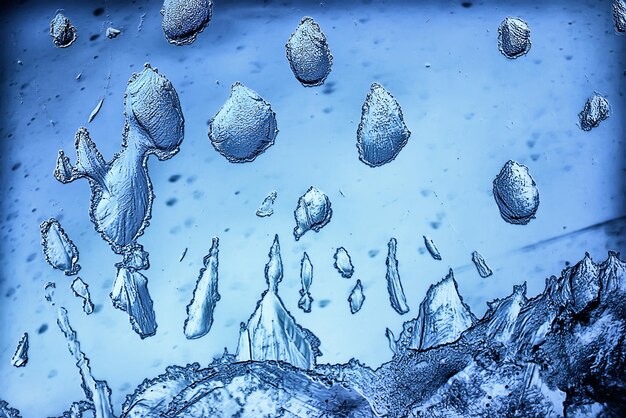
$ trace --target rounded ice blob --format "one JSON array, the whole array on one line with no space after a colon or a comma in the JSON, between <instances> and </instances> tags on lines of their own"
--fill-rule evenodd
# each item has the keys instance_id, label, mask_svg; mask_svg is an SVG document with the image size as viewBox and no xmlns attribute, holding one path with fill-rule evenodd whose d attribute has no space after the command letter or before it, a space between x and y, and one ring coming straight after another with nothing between
<instances>
[{"instance_id":1,"label":"rounded ice blob","mask_svg":"<svg viewBox=\"0 0 626 418\"><path fill-rule=\"evenodd\" d=\"M530 34L528 23L518 18L508 17L503 20L498 29L498 45L501 52L504 56L510 59L514 59L519 57L528 53L531 47Z\"/></svg>"},{"instance_id":2,"label":"rounded ice blob","mask_svg":"<svg viewBox=\"0 0 626 418\"><path fill-rule=\"evenodd\" d=\"M236 163L250 162L272 145L278 132L275 114L272 110L270 104L261 98L257 93L237 81L231 88L230 96L209 124L208 136L215 149L231 162Z\"/></svg>"},{"instance_id":3,"label":"rounded ice blob","mask_svg":"<svg viewBox=\"0 0 626 418\"><path fill-rule=\"evenodd\" d=\"M377 167L393 161L406 144L411 133L404 122L401 107L395 99L384 87L377 83L373 83L363 105L361 118L357 132L357 147L360 160L371 167Z\"/></svg>"},{"instance_id":4,"label":"rounded ice blob","mask_svg":"<svg viewBox=\"0 0 626 418\"><path fill-rule=\"evenodd\" d=\"M315 187L311 186L305 194L299 198L296 210L294 211L294 215L296 222L296 226L294 229L294 236L297 241L309 230L313 230L317 232L331 220L332 214L331 203L328 196Z\"/></svg>"},{"instance_id":5,"label":"rounded ice blob","mask_svg":"<svg viewBox=\"0 0 626 418\"><path fill-rule=\"evenodd\" d=\"M610 109L609 103L607 99L595 92L594 95L587 100L583 109L579 114L580 128L585 131L589 131L598 126L601 122L609 117Z\"/></svg>"},{"instance_id":6,"label":"rounded ice blob","mask_svg":"<svg viewBox=\"0 0 626 418\"><path fill-rule=\"evenodd\" d=\"M77 35L77 29L71 24L70 20L61 13L57 13L50 23L50 34L56 47L63 48L69 47L76 39Z\"/></svg>"},{"instance_id":7,"label":"rounded ice blob","mask_svg":"<svg viewBox=\"0 0 626 418\"><path fill-rule=\"evenodd\" d=\"M162 22L162 26L164 34L168 42L179 46L188 45L194 42L198 34L203 31L210 21L212 16L212 0L165 0L161 12L163 17Z\"/></svg>"},{"instance_id":8,"label":"rounded ice blob","mask_svg":"<svg viewBox=\"0 0 626 418\"><path fill-rule=\"evenodd\" d=\"M535 217L539 204L539 194L534 180L530 175L527 167L509 159L493 182L493 192L495 200L499 208L502 218L507 222L513 224L525 225Z\"/></svg>"},{"instance_id":9,"label":"rounded ice blob","mask_svg":"<svg viewBox=\"0 0 626 418\"><path fill-rule=\"evenodd\" d=\"M298 80L306 87L318 86L324 83L331 70L333 59L328 46L326 38L319 25L310 17L303 17L296 31L290 37L286 45L286 53L291 69Z\"/></svg>"}]
</instances>

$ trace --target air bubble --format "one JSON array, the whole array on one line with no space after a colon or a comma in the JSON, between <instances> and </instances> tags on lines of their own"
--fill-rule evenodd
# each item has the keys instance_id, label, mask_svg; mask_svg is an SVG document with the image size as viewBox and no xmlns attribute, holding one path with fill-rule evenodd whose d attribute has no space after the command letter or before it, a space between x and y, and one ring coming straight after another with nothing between
<instances>
[{"instance_id":1,"label":"air bubble","mask_svg":"<svg viewBox=\"0 0 626 418\"><path fill-rule=\"evenodd\" d=\"M294 212L296 226L293 233L297 242L307 231L311 230L318 232L323 227L330 222L332 215L331 202L327 195L316 188L311 186L305 194L299 198L296 210Z\"/></svg>"},{"instance_id":2,"label":"air bubble","mask_svg":"<svg viewBox=\"0 0 626 418\"><path fill-rule=\"evenodd\" d=\"M530 34L530 30L528 24L524 21L518 18L508 17L503 20L498 29L498 45L501 52L504 56L510 59L515 59L528 53L531 47Z\"/></svg>"},{"instance_id":3,"label":"air bubble","mask_svg":"<svg viewBox=\"0 0 626 418\"><path fill-rule=\"evenodd\" d=\"M50 34L56 47L63 48L69 47L76 39L77 35L77 30L71 23L69 19L59 12L50 23Z\"/></svg>"},{"instance_id":4,"label":"air bubble","mask_svg":"<svg viewBox=\"0 0 626 418\"><path fill-rule=\"evenodd\" d=\"M610 113L610 107L607 99L595 92L594 95L587 100L583 109L579 115L580 126L582 130L588 131L600 125L600 123L608 118Z\"/></svg>"},{"instance_id":5,"label":"air bubble","mask_svg":"<svg viewBox=\"0 0 626 418\"><path fill-rule=\"evenodd\" d=\"M322 85L329 74L331 70L333 59L328 46L326 38L319 25L311 17L304 17L296 30L290 37L286 45L286 53L291 69L296 77L304 86L309 87Z\"/></svg>"},{"instance_id":6,"label":"air bubble","mask_svg":"<svg viewBox=\"0 0 626 418\"><path fill-rule=\"evenodd\" d=\"M530 175L527 167L509 159L493 182L493 192L495 200L499 208L501 216L507 223L524 225L529 223L531 219L534 219L539 205L539 194L534 180Z\"/></svg>"},{"instance_id":7,"label":"air bubble","mask_svg":"<svg viewBox=\"0 0 626 418\"><path fill-rule=\"evenodd\" d=\"M162 22L162 26L164 34L168 42L179 46L192 44L195 40L198 34L202 32L212 18L212 8L213 4L211 0L165 0L161 12L163 17Z\"/></svg>"}]
</instances>

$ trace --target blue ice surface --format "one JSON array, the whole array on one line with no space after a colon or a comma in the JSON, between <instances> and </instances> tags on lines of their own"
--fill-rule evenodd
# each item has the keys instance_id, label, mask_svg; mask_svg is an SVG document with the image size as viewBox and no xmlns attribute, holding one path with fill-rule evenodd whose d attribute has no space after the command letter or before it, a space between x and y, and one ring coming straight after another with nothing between
<instances>
[{"instance_id":1,"label":"blue ice surface","mask_svg":"<svg viewBox=\"0 0 626 418\"><path fill-rule=\"evenodd\" d=\"M103 13L94 13L101 5L69 2L62 5L31 1L0 14L0 20L11 41L3 44L0 175L2 238L0 289L1 397L27 417L58 415L72 402L84 398L74 364L60 333L53 325L40 335L35 331L57 319L43 296L46 281L57 282L55 299L68 310L95 375L108 381L117 412L125 395L145 378L160 374L168 364L207 363L226 347L234 353L241 321L246 321L266 286L263 276L268 241L277 233L281 236L285 276L281 285L281 299L297 321L322 340L320 363L343 363L354 357L373 367L392 358L384 335L387 326L397 334L405 319L389 306L385 277L386 243L396 236L402 282L409 306L417 307L429 288L453 267L462 297L478 317L485 313L486 301L509 294L513 285L527 280L529 298L543 289L545 278L588 252L596 259L605 259L607 249L625 250L624 119L612 116L588 133L578 128L578 113L595 90L609 99L614 116L624 114L624 39L614 33L610 4L591 1L503 4L488 0L464 8L459 1L407 3L296 2L287 7L278 3L222 2L214 7L212 21L191 46L175 47L163 37L159 2L107 3ZM164 165L153 159L147 162L156 196L149 225L141 241L150 256L150 290L159 324L157 335L141 341L108 299L118 260L89 222L86 181L63 187L51 175L58 149L72 150L75 131L86 123L95 103L104 96L104 105L88 128L107 161L118 151L124 120L120 109L128 78L148 61L170 79L179 95L186 122L185 140L178 155ZM252 87L273 106L280 128L280 140L252 164L230 164L207 141L207 119L216 114L237 79ZM374 170L358 160L356 134L365 92L374 81L386 86L402 106L404 118L412 137L394 161ZM313 17L324 30L334 57L333 69L323 85L305 90L293 75L285 56L285 41L304 14ZM181 331L202 259L211 236L220 236L220 306L209 337L188 342ZM493 178L510 158L529 167L542 195L538 217L523 227L502 221L491 191ZM40 248L38 225L52 216L60 220L81 252L81 266L96 305L94 314L86 317L64 274L47 266ZM299 196L312 184L330 196L334 219L317 233L307 233L297 242L292 239L294 209ZM528 54L509 61L497 49L497 27L508 14L529 21L533 45ZM355 283L339 280L332 264L333 250L339 245L347 247L368 297L358 315L350 315L346 300ZM316 267L312 294L317 302L309 315L298 309L300 261L305 250ZM70 48L54 48L48 26L60 6L79 34ZM15 345L25 331L30 334L29 363L18 370L9 364ZM260 219L253 213L270 189L279 193L272 217ZM478 278L470 254L479 248L495 274L487 279ZM441 262L419 252L426 234L446 253ZM123 33L113 40L104 36L108 20Z\"/></svg>"}]
</instances>

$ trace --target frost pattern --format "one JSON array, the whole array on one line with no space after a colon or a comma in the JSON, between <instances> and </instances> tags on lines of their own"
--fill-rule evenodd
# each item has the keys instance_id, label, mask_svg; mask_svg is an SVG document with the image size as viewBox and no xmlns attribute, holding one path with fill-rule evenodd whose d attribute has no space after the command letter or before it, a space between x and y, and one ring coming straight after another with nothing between
<instances>
[{"instance_id":1,"label":"frost pattern","mask_svg":"<svg viewBox=\"0 0 626 418\"><path fill-rule=\"evenodd\" d=\"M209 23L212 17L212 7L213 5L211 0L165 0L161 12L163 17L162 22L162 26L164 34L168 42L179 46L192 44L195 40L198 34L202 32Z\"/></svg>"},{"instance_id":2,"label":"frost pattern","mask_svg":"<svg viewBox=\"0 0 626 418\"><path fill-rule=\"evenodd\" d=\"M275 201L277 197L277 192L272 190L265 198L262 203L256 211L256 215L259 217L266 217L271 216L274 212L273 206Z\"/></svg>"},{"instance_id":3,"label":"frost pattern","mask_svg":"<svg viewBox=\"0 0 626 418\"><path fill-rule=\"evenodd\" d=\"M395 238L391 238L388 244L388 253L386 261L387 269L386 275L387 285L391 306L400 314L408 313L409 309L401 282L398 267L398 262L396 257L397 241Z\"/></svg>"},{"instance_id":4,"label":"frost pattern","mask_svg":"<svg viewBox=\"0 0 626 418\"><path fill-rule=\"evenodd\" d=\"M296 225L293 233L297 242L307 231L311 230L318 232L323 227L330 222L332 215L331 203L328 196L315 187L311 186L304 195L299 198L294 214Z\"/></svg>"},{"instance_id":5,"label":"frost pattern","mask_svg":"<svg viewBox=\"0 0 626 418\"><path fill-rule=\"evenodd\" d=\"M354 272L354 267L351 260L350 256L347 251L344 247L338 247L334 255L334 266L336 270L340 273L343 278L351 278Z\"/></svg>"},{"instance_id":6,"label":"frost pattern","mask_svg":"<svg viewBox=\"0 0 626 418\"><path fill-rule=\"evenodd\" d=\"M76 275L80 269L80 265L78 263L79 253L75 245L70 239L56 219L52 218L40 224L40 229L42 240L41 242L46 261L54 268L61 270L67 275Z\"/></svg>"},{"instance_id":7,"label":"frost pattern","mask_svg":"<svg viewBox=\"0 0 626 418\"><path fill-rule=\"evenodd\" d=\"M308 314L309 312L310 314L313 300L310 293L310 288L312 283L313 277L313 266L309 258L308 254L304 251L303 257L301 261L301 272L300 270L301 284L302 288L299 292L301 297L298 303L298 307Z\"/></svg>"},{"instance_id":8,"label":"frost pattern","mask_svg":"<svg viewBox=\"0 0 626 418\"><path fill-rule=\"evenodd\" d=\"M71 289L76 297L82 298L83 302L83 311L89 316L94 310L94 305L91 299L90 294L88 288L88 284L83 281L79 276L71 283Z\"/></svg>"},{"instance_id":9,"label":"frost pattern","mask_svg":"<svg viewBox=\"0 0 626 418\"><path fill-rule=\"evenodd\" d=\"M29 341L28 333L24 333L17 346L14 354L11 359L11 364L15 367L22 367L26 365L28 361L28 357Z\"/></svg>"},{"instance_id":10,"label":"frost pattern","mask_svg":"<svg viewBox=\"0 0 626 418\"><path fill-rule=\"evenodd\" d=\"M518 18L508 17L503 20L498 29L498 45L501 53L506 57L510 59L515 59L528 53L531 47L530 34L530 30L528 24L524 21Z\"/></svg>"},{"instance_id":11,"label":"frost pattern","mask_svg":"<svg viewBox=\"0 0 626 418\"><path fill-rule=\"evenodd\" d=\"M50 36L53 38L53 42L56 47L63 48L69 47L77 39L77 31L68 18L61 13L57 13L50 23Z\"/></svg>"},{"instance_id":12,"label":"frost pattern","mask_svg":"<svg viewBox=\"0 0 626 418\"><path fill-rule=\"evenodd\" d=\"M518 163L515 161L509 160L503 167L493 182L493 194L500 211L502 218L507 222L513 224L526 225L532 219L534 219L539 205L539 194L535 181L530 175L527 167Z\"/></svg>"},{"instance_id":13,"label":"frost pattern","mask_svg":"<svg viewBox=\"0 0 626 418\"><path fill-rule=\"evenodd\" d=\"M475 250L472 254L472 260L475 265L480 276L484 278L491 276L493 273L487 264L482 254Z\"/></svg>"},{"instance_id":14,"label":"frost pattern","mask_svg":"<svg viewBox=\"0 0 626 418\"><path fill-rule=\"evenodd\" d=\"M426 236L423 236L424 242L427 249L431 255L433 259L437 260L441 260L442 258L439 251L436 246L433 240Z\"/></svg>"},{"instance_id":15,"label":"frost pattern","mask_svg":"<svg viewBox=\"0 0 626 418\"><path fill-rule=\"evenodd\" d=\"M610 107L607 99L595 92L594 95L587 100L583 109L579 115L580 126L582 130L588 131L600 125L600 123L608 118L610 113Z\"/></svg>"},{"instance_id":16,"label":"frost pattern","mask_svg":"<svg viewBox=\"0 0 626 418\"><path fill-rule=\"evenodd\" d=\"M352 290L350 295L348 299L349 304L351 313L354 314L358 312L361 308L365 300L365 297L363 291L363 287L360 280L358 278L357 282Z\"/></svg>"},{"instance_id":17,"label":"frost pattern","mask_svg":"<svg viewBox=\"0 0 626 418\"><path fill-rule=\"evenodd\" d=\"M329 74L331 70L333 59L328 46L326 38L319 25L311 17L304 17L296 30L290 37L286 45L286 54L292 71L297 79L306 87L310 87L322 85Z\"/></svg>"}]
</instances>

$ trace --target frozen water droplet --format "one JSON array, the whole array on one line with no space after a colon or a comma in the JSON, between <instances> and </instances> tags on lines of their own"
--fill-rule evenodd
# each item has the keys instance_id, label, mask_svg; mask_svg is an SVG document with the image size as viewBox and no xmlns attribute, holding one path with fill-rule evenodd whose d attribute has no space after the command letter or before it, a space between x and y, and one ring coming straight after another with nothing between
<instances>
[{"instance_id":1,"label":"frozen water droplet","mask_svg":"<svg viewBox=\"0 0 626 418\"><path fill-rule=\"evenodd\" d=\"M209 124L208 136L214 148L229 161L233 163L251 162L273 144L278 132L275 113L271 110L271 106L254 91L237 82L231 86L230 96Z\"/></svg>"},{"instance_id":2,"label":"frozen water droplet","mask_svg":"<svg viewBox=\"0 0 626 418\"><path fill-rule=\"evenodd\" d=\"M438 250L433 241L433 240L426 236L423 236L424 241L427 249L431 255L433 259L437 260L441 260L442 258Z\"/></svg>"},{"instance_id":3,"label":"frozen water droplet","mask_svg":"<svg viewBox=\"0 0 626 418\"><path fill-rule=\"evenodd\" d=\"M472 254L472 260L475 265L480 276L484 278L491 276L493 273L487 264L482 254L475 250Z\"/></svg>"},{"instance_id":4,"label":"frozen water droplet","mask_svg":"<svg viewBox=\"0 0 626 418\"><path fill-rule=\"evenodd\" d=\"M508 17L503 20L498 29L498 45L501 52L504 56L510 59L515 59L528 53L531 47L530 34L530 30L528 24L524 21L518 18Z\"/></svg>"},{"instance_id":5,"label":"frozen water droplet","mask_svg":"<svg viewBox=\"0 0 626 418\"><path fill-rule=\"evenodd\" d=\"M387 269L386 276L387 284L391 305L400 315L404 314L408 312L409 308L406 301L406 297L402 286L398 268L398 263L396 256L397 242L395 238L391 238L388 244L388 253L386 261Z\"/></svg>"},{"instance_id":6,"label":"frozen water droplet","mask_svg":"<svg viewBox=\"0 0 626 418\"><path fill-rule=\"evenodd\" d=\"M26 365L28 361L28 354L29 344L28 333L24 333L18 344L15 352L11 360L11 364L15 367L22 367Z\"/></svg>"},{"instance_id":7,"label":"frozen water droplet","mask_svg":"<svg viewBox=\"0 0 626 418\"><path fill-rule=\"evenodd\" d=\"M613 0L613 6L612 6L615 29L620 33L626 33L626 2L623 0Z\"/></svg>"},{"instance_id":8,"label":"frozen water droplet","mask_svg":"<svg viewBox=\"0 0 626 418\"><path fill-rule=\"evenodd\" d=\"M165 0L161 12L163 16L162 25L163 31L168 42L179 46L188 45L194 42L198 34L202 32L212 18L212 7L213 5L211 0Z\"/></svg>"},{"instance_id":9,"label":"frozen water droplet","mask_svg":"<svg viewBox=\"0 0 626 418\"><path fill-rule=\"evenodd\" d=\"M88 285L78 276L71 284L71 288L75 296L83 299L83 311L88 315L92 314L94 309L94 305L90 298L90 294L88 289Z\"/></svg>"},{"instance_id":10,"label":"frozen water droplet","mask_svg":"<svg viewBox=\"0 0 626 418\"><path fill-rule=\"evenodd\" d=\"M67 275L72 275L77 274L80 269L78 262L79 254L77 248L69 238L57 220L52 218L47 221L43 222L40 226L42 241L42 247L46 260L53 268L61 270Z\"/></svg>"},{"instance_id":11,"label":"frozen water droplet","mask_svg":"<svg viewBox=\"0 0 626 418\"><path fill-rule=\"evenodd\" d=\"M311 332L297 324L278 295L278 284L283 278L283 269L278 238L277 234L269 253L269 260L265 268L265 276L268 288L262 295L255 311L248 321L247 325L242 323L240 336L237 351L237 361L246 361L250 360L261 361L272 360L285 362L302 369L312 369L315 365L316 357L322 354L318 350L320 342Z\"/></svg>"},{"instance_id":12,"label":"frozen water droplet","mask_svg":"<svg viewBox=\"0 0 626 418\"><path fill-rule=\"evenodd\" d=\"M88 123L91 123L97 115L99 112L103 104L104 98L101 98L94 109L92 111L88 119Z\"/></svg>"},{"instance_id":13,"label":"frozen water droplet","mask_svg":"<svg viewBox=\"0 0 626 418\"><path fill-rule=\"evenodd\" d=\"M363 288L360 280L357 278L357 282L352 290L348 300L350 306L350 310L352 314L357 313L361 308L364 302L365 298L363 292Z\"/></svg>"},{"instance_id":14,"label":"frozen water droplet","mask_svg":"<svg viewBox=\"0 0 626 418\"><path fill-rule=\"evenodd\" d=\"M585 131L589 131L599 125L603 121L609 117L610 111L609 103L607 99L595 92L594 95L587 100L583 109L579 114L580 128Z\"/></svg>"},{"instance_id":15,"label":"frozen water droplet","mask_svg":"<svg viewBox=\"0 0 626 418\"><path fill-rule=\"evenodd\" d=\"M351 278L354 272L354 267L351 260L350 256L345 248L339 247L336 251L334 255L334 266L343 278Z\"/></svg>"},{"instance_id":16,"label":"frozen water droplet","mask_svg":"<svg viewBox=\"0 0 626 418\"><path fill-rule=\"evenodd\" d=\"M121 34L121 31L112 27L108 27L106 30L106 35L108 39L113 39L117 37Z\"/></svg>"},{"instance_id":17,"label":"frozen water droplet","mask_svg":"<svg viewBox=\"0 0 626 418\"><path fill-rule=\"evenodd\" d=\"M311 17L304 17L296 30L290 37L286 45L286 53L291 69L296 77L304 86L309 87L322 85L329 74L331 70L333 59L328 46L326 38L319 25Z\"/></svg>"},{"instance_id":18,"label":"frozen water droplet","mask_svg":"<svg viewBox=\"0 0 626 418\"><path fill-rule=\"evenodd\" d=\"M539 205L539 194L534 180L530 175L527 167L509 159L493 182L493 192L495 200L499 208L502 217L507 223L524 225L534 219Z\"/></svg>"},{"instance_id":19,"label":"frozen water droplet","mask_svg":"<svg viewBox=\"0 0 626 418\"><path fill-rule=\"evenodd\" d=\"M312 283L313 275L313 267L311 262L306 252L305 251L303 257L301 261L301 270L300 274L301 280L301 284L302 288L299 292L301 297L298 303L298 307L307 313L310 313L312 305L313 299L310 294L310 288Z\"/></svg>"},{"instance_id":20,"label":"frozen water droplet","mask_svg":"<svg viewBox=\"0 0 626 418\"><path fill-rule=\"evenodd\" d=\"M194 291L192 300L187 307L187 318L184 324L184 332L187 339L194 339L199 338L205 335L210 331L213 321L214 311L217 303L221 297L218 291L218 249L219 241L217 237L214 237L208 254L204 257L203 262L204 266L200 271Z\"/></svg>"},{"instance_id":21,"label":"frozen water droplet","mask_svg":"<svg viewBox=\"0 0 626 418\"><path fill-rule=\"evenodd\" d=\"M260 217L265 217L270 216L274 213L273 206L275 201L277 197L277 192L272 190L265 198L262 203L256 211L256 215Z\"/></svg>"},{"instance_id":22,"label":"frozen water droplet","mask_svg":"<svg viewBox=\"0 0 626 418\"><path fill-rule=\"evenodd\" d=\"M299 198L294 215L296 223L294 230L294 236L297 242L307 231L311 230L318 232L323 227L330 222L332 215L331 203L328 196L315 187L311 186L304 195Z\"/></svg>"},{"instance_id":23,"label":"frozen water droplet","mask_svg":"<svg viewBox=\"0 0 626 418\"><path fill-rule=\"evenodd\" d=\"M50 34L53 38L54 46L61 48L69 47L76 39L77 35L77 29L71 24L70 20L61 13L57 13L50 23Z\"/></svg>"},{"instance_id":24,"label":"frozen water droplet","mask_svg":"<svg viewBox=\"0 0 626 418\"><path fill-rule=\"evenodd\" d=\"M377 167L393 161L407 143L411 133L404 122L401 107L395 99L384 87L377 83L373 83L363 105L361 118L357 132L357 147L360 160L371 167Z\"/></svg>"},{"instance_id":25,"label":"frozen water droplet","mask_svg":"<svg viewBox=\"0 0 626 418\"><path fill-rule=\"evenodd\" d=\"M56 284L53 282L47 282L44 287L44 292L45 300L51 304L53 306L55 305L54 300L53 300L56 287Z\"/></svg>"},{"instance_id":26,"label":"frozen water droplet","mask_svg":"<svg viewBox=\"0 0 626 418\"><path fill-rule=\"evenodd\" d=\"M115 308L124 311L129 315L129 319L134 331L139 334L142 339L156 334L157 327L153 306L153 302L149 294L147 286L148 279L137 271L122 266L118 271L110 296Z\"/></svg>"}]
</instances>

